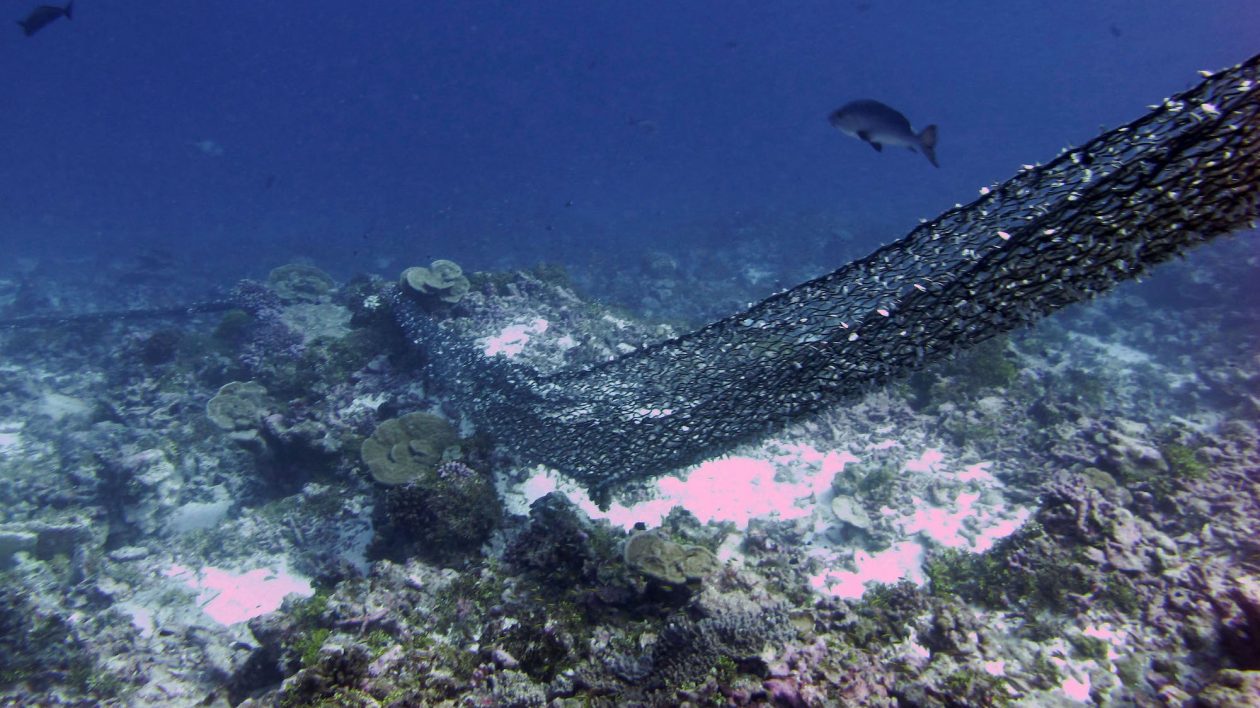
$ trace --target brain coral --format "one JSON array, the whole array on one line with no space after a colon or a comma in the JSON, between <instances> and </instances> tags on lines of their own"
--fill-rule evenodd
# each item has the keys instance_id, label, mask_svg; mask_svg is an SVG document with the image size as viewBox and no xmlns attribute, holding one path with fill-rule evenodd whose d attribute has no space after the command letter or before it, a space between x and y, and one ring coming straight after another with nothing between
<instances>
[{"instance_id":1,"label":"brain coral","mask_svg":"<svg viewBox=\"0 0 1260 708\"><path fill-rule=\"evenodd\" d=\"M400 485L416 479L432 471L444 461L444 454L459 445L459 436L449 422L439 416L418 412L382 422L370 437L364 440L361 449L362 459L368 466L374 479L385 485Z\"/></svg>"}]
</instances>

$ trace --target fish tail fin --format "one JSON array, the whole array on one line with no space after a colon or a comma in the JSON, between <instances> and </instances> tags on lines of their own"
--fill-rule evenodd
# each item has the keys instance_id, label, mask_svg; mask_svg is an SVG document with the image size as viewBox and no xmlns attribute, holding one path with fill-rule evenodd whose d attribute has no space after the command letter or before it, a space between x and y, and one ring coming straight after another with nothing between
<instances>
[{"instance_id":1,"label":"fish tail fin","mask_svg":"<svg viewBox=\"0 0 1260 708\"><path fill-rule=\"evenodd\" d=\"M25 22L20 20L15 22L23 29L24 35L29 37L32 34L29 28Z\"/></svg>"},{"instance_id":2,"label":"fish tail fin","mask_svg":"<svg viewBox=\"0 0 1260 708\"><path fill-rule=\"evenodd\" d=\"M72 19L72 14L73 10L74 0L70 0L63 9L64 16L68 19Z\"/></svg>"},{"instance_id":3,"label":"fish tail fin","mask_svg":"<svg viewBox=\"0 0 1260 708\"><path fill-rule=\"evenodd\" d=\"M937 135L938 133L936 125L928 125L918 135L921 150L934 167L939 167L935 153L935 147L937 143Z\"/></svg>"}]
</instances>

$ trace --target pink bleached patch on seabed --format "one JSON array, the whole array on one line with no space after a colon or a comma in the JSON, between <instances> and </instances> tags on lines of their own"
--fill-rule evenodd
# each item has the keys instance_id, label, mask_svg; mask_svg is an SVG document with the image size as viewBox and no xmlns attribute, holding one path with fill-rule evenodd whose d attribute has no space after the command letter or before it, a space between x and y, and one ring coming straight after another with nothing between
<instances>
[{"instance_id":1,"label":"pink bleached patch on seabed","mask_svg":"<svg viewBox=\"0 0 1260 708\"><path fill-rule=\"evenodd\" d=\"M226 625L236 624L279 609L284 598L291 593L307 598L314 593L308 580L288 574L287 570L275 571L263 568L252 570L239 575L211 566L204 567L198 572L175 563L162 574L183 583L198 592L197 601L205 613L217 622Z\"/></svg>"},{"instance_id":2,"label":"pink bleached patch on seabed","mask_svg":"<svg viewBox=\"0 0 1260 708\"><path fill-rule=\"evenodd\" d=\"M994 520L992 525L984 528L977 536L970 550L977 553L982 553L991 549L996 541L1011 535L1021 527L1031 516L1031 511L1023 507L1018 507L1013 512L1013 518ZM984 518L988 519L990 515L986 514Z\"/></svg>"},{"instance_id":3,"label":"pink bleached patch on seabed","mask_svg":"<svg viewBox=\"0 0 1260 708\"><path fill-rule=\"evenodd\" d=\"M1068 698L1082 702L1087 702L1090 700L1091 682L1088 674L1084 674L1083 679L1070 678L1065 678L1061 683L1060 687L1063 692Z\"/></svg>"},{"instance_id":4,"label":"pink bleached patch on seabed","mask_svg":"<svg viewBox=\"0 0 1260 708\"><path fill-rule=\"evenodd\" d=\"M906 578L920 585L923 581L921 567L923 552L922 545L909 541L904 541L874 555L863 551L855 551L853 563L856 567L855 571L827 569L810 577L810 584L816 592L846 599L859 599L865 591L867 584L872 582L890 584Z\"/></svg>"},{"instance_id":5,"label":"pink bleached patch on seabed","mask_svg":"<svg viewBox=\"0 0 1260 708\"><path fill-rule=\"evenodd\" d=\"M540 335L548 329L549 324L546 319L538 318L529 323L511 325L504 328L499 335L482 340L484 354L488 357L499 355L512 359L519 355L533 335Z\"/></svg>"},{"instance_id":6,"label":"pink bleached patch on seabed","mask_svg":"<svg viewBox=\"0 0 1260 708\"><path fill-rule=\"evenodd\" d=\"M962 482L968 482L973 481L990 483L993 484L997 482L996 478L988 471L988 467L992 464L989 462L980 462L967 467L961 472L957 473L957 479Z\"/></svg>"},{"instance_id":7,"label":"pink bleached patch on seabed","mask_svg":"<svg viewBox=\"0 0 1260 708\"><path fill-rule=\"evenodd\" d=\"M940 450L934 449L928 449L917 459L909 461L905 463L905 470L917 473L927 473L932 471L944 459L944 455Z\"/></svg>"},{"instance_id":8,"label":"pink bleached patch on seabed","mask_svg":"<svg viewBox=\"0 0 1260 708\"><path fill-rule=\"evenodd\" d=\"M1081 630L1083 635L1103 640L1108 643L1108 659L1113 661L1120 657L1117 649L1122 647L1125 643L1124 636L1113 628L1113 626L1107 623L1103 623L1099 625L1088 625Z\"/></svg>"},{"instance_id":9,"label":"pink bleached patch on seabed","mask_svg":"<svg viewBox=\"0 0 1260 708\"><path fill-rule=\"evenodd\" d=\"M954 509L930 506L921 498L915 497L913 501L915 508L914 514L901 522L903 532L909 535L920 533L948 548L963 548L977 553L989 550L997 540L1013 534L1030 516L1030 510L1021 507L1013 510L1011 518L1000 518L988 511L976 508L975 503L980 497L980 493L960 492L955 499ZM982 530L974 534L974 541L968 539L964 534L966 520L973 517Z\"/></svg>"},{"instance_id":10,"label":"pink bleached patch on seabed","mask_svg":"<svg viewBox=\"0 0 1260 708\"><path fill-rule=\"evenodd\" d=\"M620 527L629 528L638 523L656 527L674 506L681 506L695 514L701 522L729 521L742 531L752 518L773 516L783 520L813 517L813 533L825 534L835 521L817 502L829 500L833 478L860 458L845 450L821 451L807 444L771 442L768 458L733 457L709 461L680 476L668 476L657 480L657 498L629 506L614 502L607 512L599 510L581 487L568 478L541 467L532 477L514 488L527 506L550 491L560 491L593 518L603 518ZM871 582L894 583L906 578L921 585L923 546L909 537L920 535L949 547L979 552L989 549L996 540L1012 533L1030 517L1029 510L982 503L979 491L957 492L953 504L937 508L916 497L913 510L884 507L877 511L901 530L902 540L879 554L857 551L850 557L821 545L808 552L824 569L812 578L812 586L821 593L857 599ZM941 471L944 454L931 448L903 466L908 474L928 474L985 487L1002 485L985 470L989 463L972 464L961 472ZM872 447L882 449L897 447L897 442L889 440ZM776 471L785 472L793 481L776 481Z\"/></svg>"},{"instance_id":11,"label":"pink bleached patch on seabed","mask_svg":"<svg viewBox=\"0 0 1260 708\"><path fill-rule=\"evenodd\" d=\"M732 521L741 529L746 527L750 518L775 514L781 521L809 516L814 509L796 504L797 501L812 496L814 489L811 483L784 483L775 481L776 468L769 461L740 457L732 457L703 463L689 474L685 480L675 477L666 477L659 480L658 487L665 498L674 500L689 509L702 523L712 521Z\"/></svg>"},{"instance_id":12,"label":"pink bleached patch on seabed","mask_svg":"<svg viewBox=\"0 0 1260 708\"><path fill-rule=\"evenodd\" d=\"M770 460L781 470L793 470L792 474L802 483L808 485L814 495L820 496L830 491L835 476L844 472L849 463L861 462L859 458L847 450L822 451L808 444L794 443L782 446L780 454L773 455Z\"/></svg>"},{"instance_id":13,"label":"pink bleached patch on seabed","mask_svg":"<svg viewBox=\"0 0 1260 708\"><path fill-rule=\"evenodd\" d=\"M730 457L702 463L684 476L665 476L656 481L658 498L628 506L614 502L607 511L600 511L580 487L554 477L543 468L518 487L528 505L551 491L560 491L593 518L604 518L627 529L638 523L656 526L674 506L682 506L702 521L732 522L739 529L745 529L752 518L774 516L782 521L811 516L814 512L816 496L830 488L831 479L848 463L858 459L849 453L832 451L818 456L817 468L809 471L801 469L800 482L782 482L775 479L777 468L771 461L744 457ZM816 456L811 452L805 451L812 460Z\"/></svg>"},{"instance_id":14,"label":"pink bleached patch on seabed","mask_svg":"<svg viewBox=\"0 0 1260 708\"><path fill-rule=\"evenodd\" d=\"M955 501L956 512L944 508L928 506L924 500L915 496L913 500L915 510L912 517L903 523L903 530L908 536L919 532L947 547L956 548L968 545L967 540L962 537L963 521L974 514L974 502L980 497L978 493L960 492Z\"/></svg>"},{"instance_id":15,"label":"pink bleached patch on seabed","mask_svg":"<svg viewBox=\"0 0 1260 708\"><path fill-rule=\"evenodd\" d=\"M779 464L792 464L796 463L810 465L821 464L826 456L833 453L825 453L810 445L801 443L791 443L782 445L779 453L772 456L773 461Z\"/></svg>"}]
</instances>

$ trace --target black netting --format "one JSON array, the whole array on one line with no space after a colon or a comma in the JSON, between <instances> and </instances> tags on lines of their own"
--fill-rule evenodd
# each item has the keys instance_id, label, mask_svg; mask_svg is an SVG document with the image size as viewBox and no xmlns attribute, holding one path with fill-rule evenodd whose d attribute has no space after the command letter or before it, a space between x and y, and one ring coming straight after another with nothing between
<instances>
[{"instance_id":1,"label":"black netting","mask_svg":"<svg viewBox=\"0 0 1260 708\"><path fill-rule=\"evenodd\" d=\"M1158 106L1142 118L1063 154L1045 166L1028 167L970 204L949 211L863 259L767 299L743 313L594 367L544 376L483 355L401 299L396 302L399 318L411 337L429 352L433 377L454 385L477 422L526 462L547 464L580 479L598 499L624 481L654 476L700 460L963 348L1103 291L1196 244L1249 225L1256 219L1260 180L1260 59L1259 55Z\"/></svg>"}]
</instances>

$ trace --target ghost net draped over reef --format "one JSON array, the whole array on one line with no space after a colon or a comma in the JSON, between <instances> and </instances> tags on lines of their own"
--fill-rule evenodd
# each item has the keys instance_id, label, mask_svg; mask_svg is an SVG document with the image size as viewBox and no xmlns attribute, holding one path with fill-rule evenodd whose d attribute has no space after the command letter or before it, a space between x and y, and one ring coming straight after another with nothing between
<instances>
[{"instance_id":1,"label":"ghost net draped over reef","mask_svg":"<svg viewBox=\"0 0 1260 708\"><path fill-rule=\"evenodd\" d=\"M969 204L948 211L888 245L829 274L768 298L742 313L592 367L546 375L483 354L404 298L395 298L396 315L410 338L427 351L431 378L450 384L477 424L526 462L547 464L582 481L603 504L617 486L691 464L993 336L1100 293L1189 248L1255 222L1260 181L1260 55L1160 104L1146 115L1038 166L1030 166Z\"/></svg>"}]
</instances>

